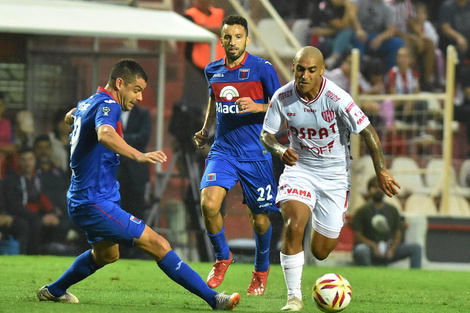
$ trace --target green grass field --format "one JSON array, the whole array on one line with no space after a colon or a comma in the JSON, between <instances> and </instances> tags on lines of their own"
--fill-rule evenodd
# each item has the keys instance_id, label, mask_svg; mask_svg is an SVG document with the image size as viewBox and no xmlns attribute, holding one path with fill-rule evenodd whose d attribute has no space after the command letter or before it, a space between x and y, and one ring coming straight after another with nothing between
<instances>
[{"instance_id":1,"label":"green grass field","mask_svg":"<svg viewBox=\"0 0 470 313\"><path fill-rule=\"evenodd\" d=\"M67 304L39 302L36 296L36 290L43 285L54 281L74 260L69 257L39 256L1 256L0 261L0 312L72 312L100 313L139 312L212 312L205 302L174 283L162 273L154 262L145 260L121 260L102 269L70 289L80 300L80 304ZM339 273L348 279L352 286L353 294L351 305L343 312L402 313L420 312L425 313L470 312L470 272L414 270L391 268L327 267L305 266L303 276L304 312L320 312L311 299L310 293L312 285L319 276L329 272ZM218 291L239 292L242 296L241 303L234 311L241 312L279 312L286 299L286 289L280 265L272 265L265 295L261 297L245 296L246 290L251 277L252 265L233 263L230 268L225 280ZM210 270L212 264L204 263L189 263L204 279Z\"/></svg>"}]
</instances>

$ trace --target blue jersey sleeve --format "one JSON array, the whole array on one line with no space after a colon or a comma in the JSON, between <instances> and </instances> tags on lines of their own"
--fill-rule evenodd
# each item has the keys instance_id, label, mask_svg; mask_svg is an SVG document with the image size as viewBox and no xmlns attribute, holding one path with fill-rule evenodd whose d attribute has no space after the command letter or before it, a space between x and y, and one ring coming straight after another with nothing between
<instances>
[{"instance_id":1,"label":"blue jersey sleeve","mask_svg":"<svg viewBox=\"0 0 470 313\"><path fill-rule=\"evenodd\" d=\"M120 120L121 112L122 114L122 109L120 105L116 102L114 100L110 101L109 99L98 104L98 106L95 117L95 125L96 129L103 125L111 125L117 132L118 128L117 124Z\"/></svg>"},{"instance_id":2,"label":"blue jersey sleeve","mask_svg":"<svg viewBox=\"0 0 470 313\"><path fill-rule=\"evenodd\" d=\"M270 62L265 60L264 64L263 65L264 70L260 71L261 75L261 79L265 92L265 96L269 97L269 99L265 98L265 103L269 103L269 100L273 98L274 93L281 87L277 74L274 68Z\"/></svg>"}]
</instances>

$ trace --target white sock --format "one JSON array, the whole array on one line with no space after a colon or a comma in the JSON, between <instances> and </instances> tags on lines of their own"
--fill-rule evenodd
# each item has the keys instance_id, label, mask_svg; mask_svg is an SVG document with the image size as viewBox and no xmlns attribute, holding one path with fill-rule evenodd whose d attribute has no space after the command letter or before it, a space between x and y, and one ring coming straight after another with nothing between
<instances>
[{"instance_id":1,"label":"white sock","mask_svg":"<svg viewBox=\"0 0 470 313\"><path fill-rule=\"evenodd\" d=\"M301 282L302 278L302 273L304 262L304 251L294 255L287 255L280 252L280 260L284 275L287 288L287 300L295 296L301 300L302 300Z\"/></svg>"}]
</instances>

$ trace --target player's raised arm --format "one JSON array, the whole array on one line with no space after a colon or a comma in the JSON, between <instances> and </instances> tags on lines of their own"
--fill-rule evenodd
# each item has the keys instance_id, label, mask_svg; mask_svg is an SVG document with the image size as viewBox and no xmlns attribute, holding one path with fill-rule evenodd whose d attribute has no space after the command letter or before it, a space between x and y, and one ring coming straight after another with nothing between
<instances>
[{"instance_id":1,"label":"player's raised arm","mask_svg":"<svg viewBox=\"0 0 470 313\"><path fill-rule=\"evenodd\" d=\"M68 125L72 125L73 123L73 119L72 114L75 112L76 108L72 108L65 116L64 120Z\"/></svg>"},{"instance_id":2,"label":"player's raised arm","mask_svg":"<svg viewBox=\"0 0 470 313\"><path fill-rule=\"evenodd\" d=\"M390 197L398 194L397 186L400 190L401 186L397 183L393 177L388 171L385 164L385 160L382 148L381 147L380 140L375 130L372 125L369 125L359 133L363 137L371 155L376 173L380 188Z\"/></svg>"},{"instance_id":3,"label":"player's raised arm","mask_svg":"<svg viewBox=\"0 0 470 313\"><path fill-rule=\"evenodd\" d=\"M120 155L130 158L139 162L154 163L158 162L162 163L166 161L167 157L165 153L161 151L157 151L145 153L142 153L126 143L124 139L118 134L112 126L104 124L100 126L97 131L98 141L110 150Z\"/></svg>"},{"instance_id":4,"label":"player's raised arm","mask_svg":"<svg viewBox=\"0 0 470 313\"><path fill-rule=\"evenodd\" d=\"M201 150L206 143L207 142L210 129L212 128L216 120L216 112L215 108L216 106L215 99L211 97L209 99L208 107L207 105L205 120L203 126L201 130L195 133L194 138L196 145Z\"/></svg>"}]
</instances>

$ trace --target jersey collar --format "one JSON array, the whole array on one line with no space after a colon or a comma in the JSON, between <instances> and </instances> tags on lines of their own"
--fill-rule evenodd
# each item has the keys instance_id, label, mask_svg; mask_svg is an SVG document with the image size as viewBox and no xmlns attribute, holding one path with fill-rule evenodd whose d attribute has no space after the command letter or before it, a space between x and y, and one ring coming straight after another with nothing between
<instances>
[{"instance_id":1,"label":"jersey collar","mask_svg":"<svg viewBox=\"0 0 470 313\"><path fill-rule=\"evenodd\" d=\"M294 79L294 89L297 96L304 104L308 105L312 104L317 101L323 92L325 88L326 82L326 80L323 76L322 79L322 84L318 93L316 97L312 100L308 101L304 99L304 98L300 96L297 90L297 87Z\"/></svg>"},{"instance_id":2,"label":"jersey collar","mask_svg":"<svg viewBox=\"0 0 470 313\"><path fill-rule=\"evenodd\" d=\"M246 50L245 53L245 57L243 59L237 66L233 67L228 67L226 61L226 55L223 59L223 63L226 68L230 70L234 70L239 68L243 66L249 54Z\"/></svg>"},{"instance_id":3,"label":"jersey collar","mask_svg":"<svg viewBox=\"0 0 470 313\"><path fill-rule=\"evenodd\" d=\"M97 93L102 93L103 95L103 93L108 95L114 100L118 103L119 103L105 88L98 86L97 91Z\"/></svg>"}]
</instances>

